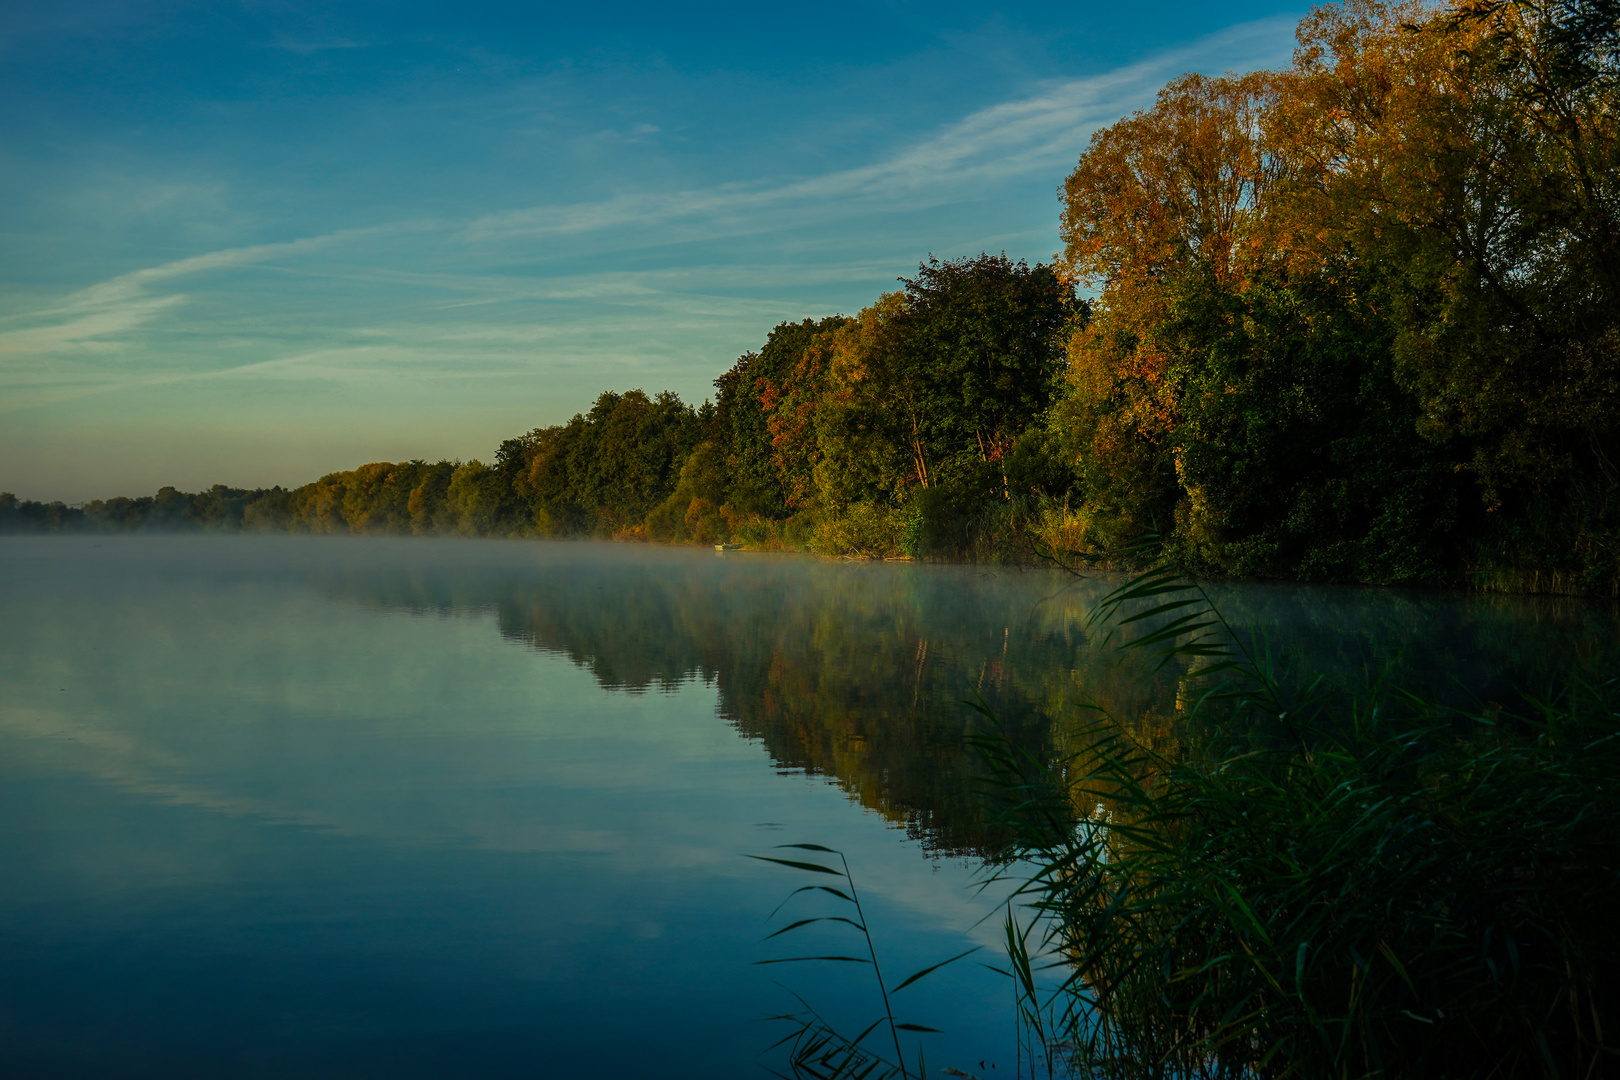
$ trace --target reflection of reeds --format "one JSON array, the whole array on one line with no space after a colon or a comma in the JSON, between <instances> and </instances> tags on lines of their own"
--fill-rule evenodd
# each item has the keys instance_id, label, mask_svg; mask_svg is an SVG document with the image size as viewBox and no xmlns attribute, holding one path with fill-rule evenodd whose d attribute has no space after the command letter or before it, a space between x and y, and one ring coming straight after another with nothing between
<instances>
[{"instance_id":1,"label":"reflection of reeds","mask_svg":"<svg viewBox=\"0 0 1620 1080\"><path fill-rule=\"evenodd\" d=\"M1469 715L1389 692L1355 700L1290 690L1262 647L1241 648L1199 587L1166 568L1138 576L1103 602L1100 618L1150 627L1132 645L1199 660L1203 690L1188 710L1205 733L1181 754L1144 748L1104 714L1086 728L1079 751L1054 762L1003 736L993 724L975 739L1019 837L1013 853L1035 864L1021 888L1032 922L1008 913L1008 948L1021 999L1020 1020L1049 1065L1102 1077L1598 1077L1614 1071L1620 1007L1620 678L1575 678L1561 694L1532 704L1521 716Z\"/></svg>"},{"instance_id":2,"label":"reflection of reeds","mask_svg":"<svg viewBox=\"0 0 1620 1080\"><path fill-rule=\"evenodd\" d=\"M1478 591L1517 594L1583 597L1600 596L1620 597L1620 579L1612 577L1606 582L1588 570L1534 567L1524 568L1486 565L1472 571L1469 575L1470 585Z\"/></svg>"}]
</instances>

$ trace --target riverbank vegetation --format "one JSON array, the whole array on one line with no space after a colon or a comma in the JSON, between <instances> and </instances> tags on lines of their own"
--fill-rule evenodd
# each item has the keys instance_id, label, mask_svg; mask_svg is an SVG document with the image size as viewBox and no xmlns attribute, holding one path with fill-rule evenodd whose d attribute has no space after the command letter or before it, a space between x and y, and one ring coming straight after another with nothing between
<instances>
[{"instance_id":1,"label":"riverbank vegetation","mask_svg":"<svg viewBox=\"0 0 1620 1080\"><path fill-rule=\"evenodd\" d=\"M1007 909L1007 939L1029 1043L1048 1075L1112 1077L1597 1077L1614 1075L1620 935L1610 914L1620 902L1620 803L1614 782L1620 749L1620 688L1611 660L1522 709L1453 710L1384 688L1359 697L1325 692L1323 682L1281 675L1262 640L1243 646L1199 587L1168 567L1140 576L1103 601L1095 618L1138 629L1129 649L1163 649L1163 660L1195 660L1196 707L1186 715L1186 737L1172 753L1146 746L1106 712L1055 755L1030 752L992 723L976 738L1018 840L1000 856L1025 905Z\"/></svg>"},{"instance_id":2,"label":"riverbank vegetation","mask_svg":"<svg viewBox=\"0 0 1620 1080\"><path fill-rule=\"evenodd\" d=\"M176 492L69 507L0 498L0 530L45 531L177 528L612 538L802 549L841 555L1012 561L1097 555L1146 530L1161 533L1182 563L1206 575L1420 584L1620 596L1620 133L1616 127L1620 18L1609 0L1461 0L1457 4L1349 2L1317 8L1300 24L1294 63L1285 70L1173 79L1146 109L1096 133L1061 192L1062 252L1051 266L994 255L928 263L857 314L783 323L716 380L716 397L695 408L669 393L608 392L570 421L503 441L490 461L375 463L291 489Z\"/></svg>"}]
</instances>

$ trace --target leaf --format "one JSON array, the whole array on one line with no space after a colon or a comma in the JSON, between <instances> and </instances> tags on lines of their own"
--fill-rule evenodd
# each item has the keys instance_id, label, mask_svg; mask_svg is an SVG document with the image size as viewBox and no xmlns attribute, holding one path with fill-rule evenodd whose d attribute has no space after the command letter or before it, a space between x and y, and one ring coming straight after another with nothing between
<instances>
[{"instance_id":1,"label":"leaf","mask_svg":"<svg viewBox=\"0 0 1620 1080\"><path fill-rule=\"evenodd\" d=\"M767 923L794 896L806 891L821 891L829 893L847 902L854 903L853 899L842 891L832 887L819 885L807 885L794 890L779 904L772 911L766 918Z\"/></svg>"},{"instance_id":2,"label":"leaf","mask_svg":"<svg viewBox=\"0 0 1620 1080\"><path fill-rule=\"evenodd\" d=\"M893 1026L898 1030L933 1033L942 1033L940 1029L919 1025L907 1023L898 1023Z\"/></svg>"},{"instance_id":3,"label":"leaf","mask_svg":"<svg viewBox=\"0 0 1620 1080\"><path fill-rule=\"evenodd\" d=\"M764 861L802 870L825 873L835 876L844 876L842 872L821 865L763 856L749 855L745 857L760 861Z\"/></svg>"},{"instance_id":4,"label":"leaf","mask_svg":"<svg viewBox=\"0 0 1620 1080\"><path fill-rule=\"evenodd\" d=\"M1380 941L1378 947L1379 951L1391 965L1408 988L1415 994L1416 988L1405 967L1395 954L1386 941Z\"/></svg>"},{"instance_id":5,"label":"leaf","mask_svg":"<svg viewBox=\"0 0 1620 1080\"><path fill-rule=\"evenodd\" d=\"M833 961L852 962L866 964L872 962L868 959L834 955L825 955L823 956L814 956L761 960L752 962L754 966L791 962L818 961Z\"/></svg>"},{"instance_id":6,"label":"leaf","mask_svg":"<svg viewBox=\"0 0 1620 1080\"><path fill-rule=\"evenodd\" d=\"M857 1046L880 1025L884 1022L885 1017L881 1017L873 1021L872 1024L853 1040L848 1043L851 1048L859 1047Z\"/></svg>"},{"instance_id":7,"label":"leaf","mask_svg":"<svg viewBox=\"0 0 1620 1080\"><path fill-rule=\"evenodd\" d=\"M1118 621L1117 625L1126 625L1142 620L1173 610L1202 603L1201 597L1194 597L1186 599L1161 604Z\"/></svg>"},{"instance_id":8,"label":"leaf","mask_svg":"<svg viewBox=\"0 0 1620 1080\"><path fill-rule=\"evenodd\" d=\"M911 975L894 987L891 993L895 993L926 976L934 971L978 951L983 947L974 947L945 960L920 970Z\"/></svg>"},{"instance_id":9,"label":"leaf","mask_svg":"<svg viewBox=\"0 0 1620 1080\"><path fill-rule=\"evenodd\" d=\"M778 848L791 848L807 850L833 854L842 854L841 852L820 845L808 843L796 843L792 844L775 845Z\"/></svg>"},{"instance_id":10,"label":"leaf","mask_svg":"<svg viewBox=\"0 0 1620 1080\"><path fill-rule=\"evenodd\" d=\"M854 927L858 930L865 931L865 927L855 921L839 916L829 916L825 917L817 917L799 920L766 936L762 941L768 940L809 924L824 921L836 921L845 923Z\"/></svg>"}]
</instances>

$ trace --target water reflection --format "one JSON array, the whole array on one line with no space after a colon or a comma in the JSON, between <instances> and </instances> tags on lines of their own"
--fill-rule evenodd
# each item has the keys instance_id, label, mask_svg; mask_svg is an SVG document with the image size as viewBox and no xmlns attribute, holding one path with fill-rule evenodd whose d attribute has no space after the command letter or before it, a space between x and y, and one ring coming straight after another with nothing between
<instances>
[{"instance_id":1,"label":"water reflection","mask_svg":"<svg viewBox=\"0 0 1620 1080\"><path fill-rule=\"evenodd\" d=\"M840 564L765 555L568 544L195 537L189 539L0 540L0 996L0 1073L9 1076L645 1075L716 1076L751 1071L763 1029L748 1022L776 992L756 967L758 922L783 897L783 880L738 857L786 840L812 840L847 850L894 970L913 970L996 936L971 890L971 860L923 859L918 849L965 856L995 846L995 829L967 788L975 766L960 740L977 693L1033 746L1062 740L1091 700L1106 705L1148 739L1176 737L1175 671L1151 676L1086 638L1084 616L1108 582L957 567ZM1246 587L1220 590L1226 612L1352 684L1368 670L1499 701L1615 637L1613 610L1595 605L1354 590ZM915 1014L951 1031L928 1051L931 1062L971 1064L1011 1047L1005 984L982 969L959 965L916 993ZM795 988L871 1019L837 974L805 973Z\"/></svg>"},{"instance_id":2,"label":"water reflection","mask_svg":"<svg viewBox=\"0 0 1620 1080\"><path fill-rule=\"evenodd\" d=\"M1102 706L1150 744L1177 737L1185 661L1156 672L1143 656L1124 655L1085 627L1092 607L1120 579L1105 575L1077 578L1056 571L825 562L777 555L556 544L540 546L522 571L499 575L444 566L407 572L384 562L320 578L320 587L334 597L413 612L494 610L504 637L570 658L610 689L640 694L697 679L718 687L720 715L742 734L761 741L780 768L825 775L936 851L982 854L997 838L982 801L973 796L975 763L962 738L973 714L967 702L981 700L1023 742L1045 747ZM1611 647L1620 624L1613 605L1564 598L1469 596L1388 589L1256 584L1210 586L1210 593L1234 628L1282 656L1286 669L1323 675L1345 694L1374 684L1419 691L1461 707L1519 703L1521 693L1542 694L1570 669Z\"/></svg>"}]
</instances>

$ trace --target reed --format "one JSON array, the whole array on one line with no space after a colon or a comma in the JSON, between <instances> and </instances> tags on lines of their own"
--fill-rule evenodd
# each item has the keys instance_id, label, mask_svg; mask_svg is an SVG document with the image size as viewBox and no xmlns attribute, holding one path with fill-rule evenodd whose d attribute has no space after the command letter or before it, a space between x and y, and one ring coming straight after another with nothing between
<instances>
[{"instance_id":1,"label":"reed","mask_svg":"<svg viewBox=\"0 0 1620 1080\"><path fill-rule=\"evenodd\" d=\"M838 858L837 867L804 859L754 855L748 857L804 873L841 879L836 886L817 876L814 883L794 889L768 918L773 918L801 894L832 904L835 914L810 915L796 919L766 936L768 942L819 923L859 935L862 955L835 954L796 955L755 961L757 965L827 962L868 966L882 1002L883 1012L855 1037L843 1036L808 1001L791 991L802 1009L766 1018L789 1025L788 1033L767 1049L767 1053L786 1047L786 1064L794 1080L924 1080L927 1075L926 1059L921 1043L909 1061L902 1045L902 1034L938 1033L937 1028L896 1019L893 997L935 972L978 951L976 947L920 969L892 986L883 974L861 897L843 853L818 844L803 843L778 846ZM875 1049L869 1040L885 1036L892 1051Z\"/></svg>"},{"instance_id":2,"label":"reed","mask_svg":"<svg viewBox=\"0 0 1620 1080\"><path fill-rule=\"evenodd\" d=\"M1020 997L1020 1018L1046 1071L1109 1078L1593 1078L1616 1074L1620 978L1620 679L1590 672L1517 714L1456 712L1389 690L1351 699L1327 694L1318 680L1282 677L1267 642L1240 640L1196 582L1159 564L1112 593L1094 613L1097 624L1142 631L1127 647L1199 659L1188 750L1172 754L1135 744L1116 719L1099 712L1085 724L1080 752L1048 759L1004 736L987 710L975 741L1016 838L997 874L1017 877L1019 901L1007 914L1008 951Z\"/></svg>"}]
</instances>

